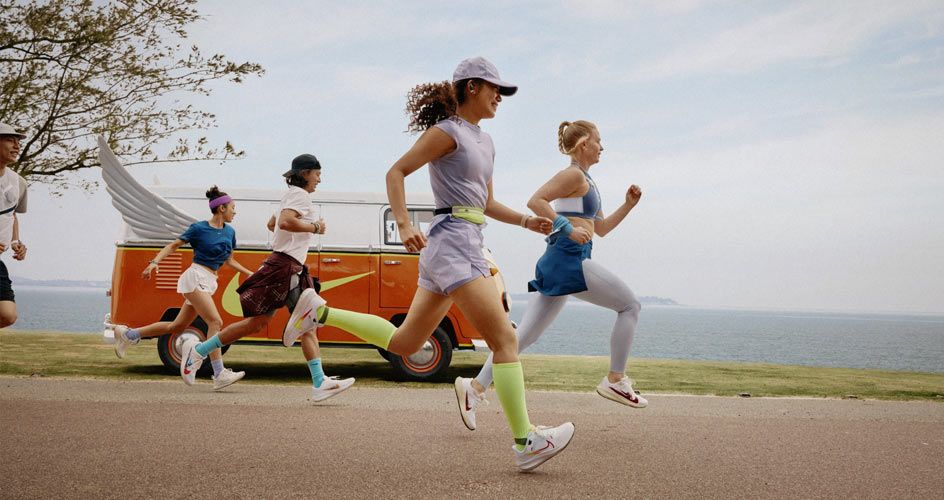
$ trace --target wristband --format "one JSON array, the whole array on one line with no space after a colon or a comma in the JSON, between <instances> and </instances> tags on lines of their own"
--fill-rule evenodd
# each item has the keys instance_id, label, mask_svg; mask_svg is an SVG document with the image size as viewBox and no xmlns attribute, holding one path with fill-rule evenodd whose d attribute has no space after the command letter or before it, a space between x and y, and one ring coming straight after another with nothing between
<instances>
[{"instance_id":1,"label":"wristband","mask_svg":"<svg viewBox=\"0 0 944 500\"><path fill-rule=\"evenodd\" d=\"M565 235L565 236L569 236L573 231L573 227L570 221L564 216L559 215L555 218L552 229L552 233L559 231Z\"/></svg>"},{"instance_id":2,"label":"wristband","mask_svg":"<svg viewBox=\"0 0 944 500\"><path fill-rule=\"evenodd\" d=\"M157 261L153 259L148 262L151 264L158 265L158 261Z\"/></svg>"},{"instance_id":3,"label":"wristband","mask_svg":"<svg viewBox=\"0 0 944 500\"><path fill-rule=\"evenodd\" d=\"M522 227L527 228L527 223L531 216L527 214L524 214L521 219L520 223L518 224Z\"/></svg>"}]
</instances>

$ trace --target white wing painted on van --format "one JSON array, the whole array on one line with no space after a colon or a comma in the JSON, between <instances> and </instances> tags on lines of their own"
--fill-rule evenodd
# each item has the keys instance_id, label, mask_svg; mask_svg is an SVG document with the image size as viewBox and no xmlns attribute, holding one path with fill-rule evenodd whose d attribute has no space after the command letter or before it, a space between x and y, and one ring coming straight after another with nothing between
<instances>
[{"instance_id":1,"label":"white wing painted on van","mask_svg":"<svg viewBox=\"0 0 944 500\"><path fill-rule=\"evenodd\" d=\"M99 158L107 192L111 195L113 206L118 210L126 224L141 238L162 240L175 239L190 225L198 220L171 204L136 181L119 161L103 137L98 136Z\"/></svg>"}]
</instances>

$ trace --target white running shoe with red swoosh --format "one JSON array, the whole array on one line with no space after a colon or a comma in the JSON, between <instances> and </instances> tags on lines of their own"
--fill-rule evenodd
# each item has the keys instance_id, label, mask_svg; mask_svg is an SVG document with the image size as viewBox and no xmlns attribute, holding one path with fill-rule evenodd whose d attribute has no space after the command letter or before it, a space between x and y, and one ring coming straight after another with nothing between
<instances>
[{"instance_id":1,"label":"white running shoe with red swoosh","mask_svg":"<svg viewBox=\"0 0 944 500\"><path fill-rule=\"evenodd\" d=\"M180 366L180 371L183 381L188 385L194 385L196 374L202 364L203 358L195 349L199 342L190 338L183 344L182 349L183 354Z\"/></svg>"},{"instance_id":2,"label":"white running shoe with red swoosh","mask_svg":"<svg viewBox=\"0 0 944 500\"><path fill-rule=\"evenodd\" d=\"M290 317L283 331L283 345L290 348L295 342L299 336L319 326L317 322L317 312L320 307L326 304L325 300L319 296L314 288L308 288L302 292Z\"/></svg>"},{"instance_id":3,"label":"white running shoe with red swoosh","mask_svg":"<svg viewBox=\"0 0 944 500\"><path fill-rule=\"evenodd\" d=\"M623 377L618 383L610 383L607 377L603 377L602 382L596 387L596 392L603 397L621 404L635 408L645 408L648 404L647 400L635 392L632 386L633 381L627 377Z\"/></svg>"},{"instance_id":4,"label":"white running shoe with red swoosh","mask_svg":"<svg viewBox=\"0 0 944 500\"><path fill-rule=\"evenodd\" d=\"M547 427L543 426L533 427L527 437L526 445L522 451L518 451L517 446L513 446L517 466L522 471L530 471L537 467L565 449L570 442L575 432L574 423L568 422L556 427Z\"/></svg>"},{"instance_id":5,"label":"white running shoe with red swoosh","mask_svg":"<svg viewBox=\"0 0 944 500\"><path fill-rule=\"evenodd\" d=\"M476 430L476 407L481 404L486 406L488 403L485 394L479 394L471 385L472 378L467 378L457 377L454 384L456 396L461 418L465 426L470 430Z\"/></svg>"}]
</instances>

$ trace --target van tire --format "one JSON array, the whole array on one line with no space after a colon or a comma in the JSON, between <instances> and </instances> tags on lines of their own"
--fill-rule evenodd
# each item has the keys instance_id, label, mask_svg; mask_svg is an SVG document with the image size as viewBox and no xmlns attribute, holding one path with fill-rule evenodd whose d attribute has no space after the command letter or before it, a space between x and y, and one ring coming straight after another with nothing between
<instances>
[{"instance_id":1,"label":"van tire","mask_svg":"<svg viewBox=\"0 0 944 500\"><path fill-rule=\"evenodd\" d=\"M407 379L421 381L431 379L450 365L454 346L443 326L438 326L420 351L415 354L406 358L387 352L385 358L387 358L398 375Z\"/></svg>"},{"instance_id":2,"label":"van tire","mask_svg":"<svg viewBox=\"0 0 944 500\"><path fill-rule=\"evenodd\" d=\"M164 366L171 372L175 374L179 374L182 354L181 349L183 342L189 338L195 338L201 341L206 340L207 330L207 326L203 320L198 317L182 332L174 334L166 334L158 338L157 347L159 356ZM198 373L204 375L210 372L211 363L204 363ZM229 345L221 347L224 354L228 351Z\"/></svg>"}]
</instances>

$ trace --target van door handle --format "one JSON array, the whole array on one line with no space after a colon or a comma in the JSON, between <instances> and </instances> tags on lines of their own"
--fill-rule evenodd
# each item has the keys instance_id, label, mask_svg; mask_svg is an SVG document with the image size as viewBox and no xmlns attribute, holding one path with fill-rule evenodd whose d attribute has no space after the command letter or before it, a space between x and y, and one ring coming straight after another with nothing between
<instances>
[{"instance_id":1,"label":"van door handle","mask_svg":"<svg viewBox=\"0 0 944 500\"><path fill-rule=\"evenodd\" d=\"M386 265L400 265L402 262L398 260L385 260L384 263Z\"/></svg>"},{"instance_id":2,"label":"van door handle","mask_svg":"<svg viewBox=\"0 0 944 500\"><path fill-rule=\"evenodd\" d=\"M324 263L337 263L341 262L341 259L337 258L323 258L322 261Z\"/></svg>"}]
</instances>

